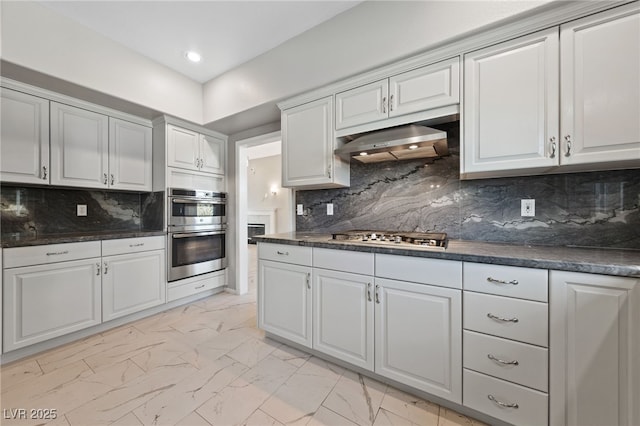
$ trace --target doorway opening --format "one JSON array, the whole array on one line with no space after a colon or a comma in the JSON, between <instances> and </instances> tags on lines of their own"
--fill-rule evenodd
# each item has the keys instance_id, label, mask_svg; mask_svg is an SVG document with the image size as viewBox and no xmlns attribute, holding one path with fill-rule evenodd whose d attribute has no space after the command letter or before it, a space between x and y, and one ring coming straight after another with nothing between
<instances>
[{"instance_id":1,"label":"doorway opening","mask_svg":"<svg viewBox=\"0 0 640 426\"><path fill-rule=\"evenodd\" d=\"M235 243L236 249L236 292L243 295L249 291L249 284L253 284L257 281L256 260L256 247L249 244L250 226L254 229L260 227L267 234L286 232L292 231L294 226L293 205L293 190L281 187L281 175L280 171L281 157L281 134L279 131L239 141L236 144L236 222L237 226Z\"/></svg>"}]
</instances>

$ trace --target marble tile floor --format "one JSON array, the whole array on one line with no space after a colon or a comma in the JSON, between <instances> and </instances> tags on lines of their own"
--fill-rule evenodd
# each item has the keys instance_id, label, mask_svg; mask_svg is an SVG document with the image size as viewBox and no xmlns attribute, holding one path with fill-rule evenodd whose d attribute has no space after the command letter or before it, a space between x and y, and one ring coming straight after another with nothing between
<instances>
[{"instance_id":1,"label":"marble tile floor","mask_svg":"<svg viewBox=\"0 0 640 426\"><path fill-rule=\"evenodd\" d=\"M122 426L153 425L205 426L210 425L432 425L437 426L478 425L482 423L267 338L256 326L256 289L255 246L251 246L250 292L242 296L222 293L1 367L0 425L49 425L82 426L110 424Z\"/></svg>"}]
</instances>

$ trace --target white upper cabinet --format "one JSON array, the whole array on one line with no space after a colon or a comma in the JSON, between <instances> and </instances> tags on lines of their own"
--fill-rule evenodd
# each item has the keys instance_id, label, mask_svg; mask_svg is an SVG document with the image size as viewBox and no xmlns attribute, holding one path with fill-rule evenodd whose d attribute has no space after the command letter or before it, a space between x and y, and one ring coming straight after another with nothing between
<instances>
[{"instance_id":1,"label":"white upper cabinet","mask_svg":"<svg viewBox=\"0 0 640 426\"><path fill-rule=\"evenodd\" d=\"M463 173L534 168L549 168L557 164L558 114L559 93L558 60L558 28L553 28L490 47L465 55L464 64L464 85L465 89L464 114Z\"/></svg>"},{"instance_id":2,"label":"white upper cabinet","mask_svg":"<svg viewBox=\"0 0 640 426\"><path fill-rule=\"evenodd\" d=\"M50 171L49 162L49 101L45 99L9 89L1 88L0 139L0 181L39 184L48 184Z\"/></svg>"},{"instance_id":3,"label":"white upper cabinet","mask_svg":"<svg viewBox=\"0 0 640 426\"><path fill-rule=\"evenodd\" d=\"M569 171L640 167L640 36L640 9L637 2L570 22L566 24L466 54L464 61L464 111L461 174L463 178L472 176L485 177L539 173L547 171Z\"/></svg>"},{"instance_id":4,"label":"white upper cabinet","mask_svg":"<svg viewBox=\"0 0 640 426\"><path fill-rule=\"evenodd\" d=\"M63 104L51 102L51 162L52 166L51 183L55 185L98 188L107 188L109 180L108 155L108 116Z\"/></svg>"},{"instance_id":5,"label":"white upper cabinet","mask_svg":"<svg viewBox=\"0 0 640 426\"><path fill-rule=\"evenodd\" d=\"M334 155L335 141L333 126L333 97L327 97L318 100L282 111L281 117L282 141L282 187L323 188L349 186L349 164Z\"/></svg>"},{"instance_id":6,"label":"white upper cabinet","mask_svg":"<svg viewBox=\"0 0 640 426\"><path fill-rule=\"evenodd\" d=\"M336 94L336 130L365 124L385 119L459 103L459 58L452 59L416 69Z\"/></svg>"},{"instance_id":7,"label":"white upper cabinet","mask_svg":"<svg viewBox=\"0 0 640 426\"><path fill-rule=\"evenodd\" d=\"M152 128L110 117L109 122L110 127L109 138L109 188L114 189L152 191Z\"/></svg>"},{"instance_id":8,"label":"white upper cabinet","mask_svg":"<svg viewBox=\"0 0 640 426\"><path fill-rule=\"evenodd\" d=\"M640 8L636 4L580 19L561 26L561 123L563 148L560 159L562 164L604 163L625 160L635 160L636 166L640 165Z\"/></svg>"},{"instance_id":9,"label":"white upper cabinet","mask_svg":"<svg viewBox=\"0 0 640 426\"><path fill-rule=\"evenodd\" d=\"M152 153L151 128L72 106L51 102L51 184L55 185L107 189L114 189L148 191L152 190Z\"/></svg>"},{"instance_id":10,"label":"white upper cabinet","mask_svg":"<svg viewBox=\"0 0 640 426\"><path fill-rule=\"evenodd\" d=\"M175 167L195 171L217 174L224 174L224 140L210 135L204 135L194 131L169 124L167 127L167 147L168 151L167 164L170 167Z\"/></svg>"}]
</instances>

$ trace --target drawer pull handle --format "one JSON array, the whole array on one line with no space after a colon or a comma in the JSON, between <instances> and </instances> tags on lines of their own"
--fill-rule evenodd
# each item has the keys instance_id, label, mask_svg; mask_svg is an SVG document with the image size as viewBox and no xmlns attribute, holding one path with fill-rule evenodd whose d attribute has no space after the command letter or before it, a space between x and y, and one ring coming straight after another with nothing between
<instances>
[{"instance_id":1,"label":"drawer pull handle","mask_svg":"<svg viewBox=\"0 0 640 426\"><path fill-rule=\"evenodd\" d=\"M144 246L144 243L139 243L135 244L130 244L129 247L131 248L136 247L140 247Z\"/></svg>"},{"instance_id":2,"label":"drawer pull handle","mask_svg":"<svg viewBox=\"0 0 640 426\"><path fill-rule=\"evenodd\" d=\"M499 284L503 284L518 285L518 281L516 280L507 281L491 278L493 277L487 277L487 281L492 283Z\"/></svg>"},{"instance_id":3,"label":"drawer pull handle","mask_svg":"<svg viewBox=\"0 0 640 426\"><path fill-rule=\"evenodd\" d=\"M60 255L64 255L69 253L68 250L64 250L66 251L54 252L47 252L46 255L49 256Z\"/></svg>"},{"instance_id":4,"label":"drawer pull handle","mask_svg":"<svg viewBox=\"0 0 640 426\"><path fill-rule=\"evenodd\" d=\"M289 252L285 252L277 251L277 254L280 255L284 255L288 256L289 254Z\"/></svg>"},{"instance_id":5,"label":"drawer pull handle","mask_svg":"<svg viewBox=\"0 0 640 426\"><path fill-rule=\"evenodd\" d=\"M508 365L519 365L519 362L516 360L510 361L506 361L498 358L491 354L488 354L487 357L493 361L494 361L501 364Z\"/></svg>"},{"instance_id":6,"label":"drawer pull handle","mask_svg":"<svg viewBox=\"0 0 640 426\"><path fill-rule=\"evenodd\" d=\"M193 289L198 289L203 288L206 286L203 284L198 286L197 286Z\"/></svg>"},{"instance_id":7,"label":"drawer pull handle","mask_svg":"<svg viewBox=\"0 0 640 426\"><path fill-rule=\"evenodd\" d=\"M497 316L491 313L488 313L487 316L488 317L494 320L504 322L508 322L517 323L519 322L518 318L505 318Z\"/></svg>"},{"instance_id":8,"label":"drawer pull handle","mask_svg":"<svg viewBox=\"0 0 640 426\"><path fill-rule=\"evenodd\" d=\"M520 406L516 403L511 403L511 404L500 401L493 396L493 395L490 394L486 397L488 397L488 399L500 406L506 408L513 408L518 409L519 407Z\"/></svg>"},{"instance_id":9,"label":"drawer pull handle","mask_svg":"<svg viewBox=\"0 0 640 426\"><path fill-rule=\"evenodd\" d=\"M380 287L381 286L377 285L375 287L375 303L380 304L380 298L379 291Z\"/></svg>"},{"instance_id":10,"label":"drawer pull handle","mask_svg":"<svg viewBox=\"0 0 640 426\"><path fill-rule=\"evenodd\" d=\"M367 299L370 303L372 301L371 290L371 283L367 283Z\"/></svg>"}]
</instances>

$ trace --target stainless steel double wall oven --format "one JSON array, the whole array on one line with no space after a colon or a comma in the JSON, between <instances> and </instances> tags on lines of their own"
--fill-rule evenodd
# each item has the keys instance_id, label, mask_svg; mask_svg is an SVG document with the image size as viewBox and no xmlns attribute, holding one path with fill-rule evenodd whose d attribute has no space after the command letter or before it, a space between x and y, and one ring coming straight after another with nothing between
<instances>
[{"instance_id":1,"label":"stainless steel double wall oven","mask_svg":"<svg viewBox=\"0 0 640 426\"><path fill-rule=\"evenodd\" d=\"M168 191L168 281L173 281L226 268L227 264L226 254L227 200L226 193L198 190L171 188Z\"/></svg>"}]
</instances>

